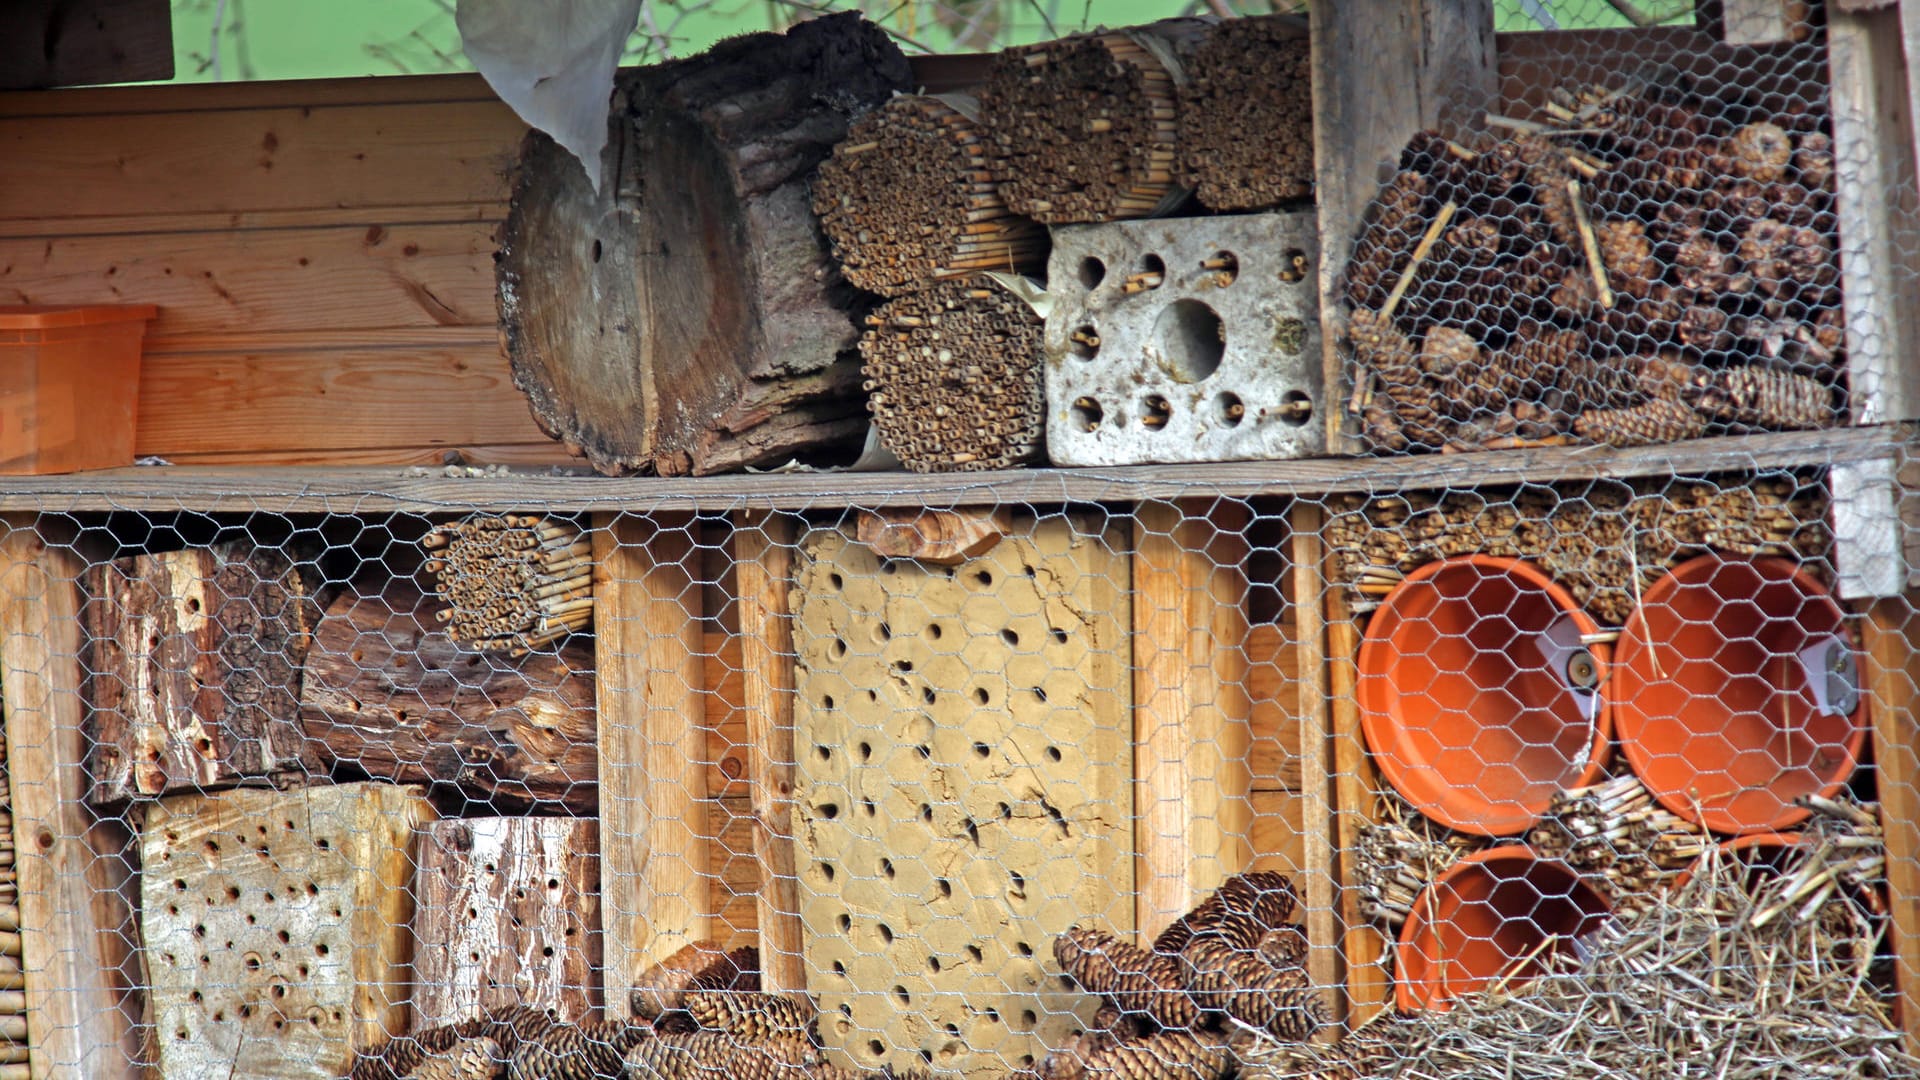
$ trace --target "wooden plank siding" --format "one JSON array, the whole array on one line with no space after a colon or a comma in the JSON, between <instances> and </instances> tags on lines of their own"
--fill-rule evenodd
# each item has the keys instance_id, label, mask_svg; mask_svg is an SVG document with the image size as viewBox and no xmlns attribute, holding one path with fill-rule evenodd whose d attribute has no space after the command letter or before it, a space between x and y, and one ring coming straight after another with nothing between
<instances>
[{"instance_id":1,"label":"wooden plank siding","mask_svg":"<svg viewBox=\"0 0 1920 1080\"><path fill-rule=\"evenodd\" d=\"M498 348L491 261L523 125L476 77L459 76L0 93L0 304L155 303L162 311L150 331L141 387L136 452L183 464L435 464L451 449L472 461L535 465L575 461L538 430Z\"/></svg>"}]
</instances>

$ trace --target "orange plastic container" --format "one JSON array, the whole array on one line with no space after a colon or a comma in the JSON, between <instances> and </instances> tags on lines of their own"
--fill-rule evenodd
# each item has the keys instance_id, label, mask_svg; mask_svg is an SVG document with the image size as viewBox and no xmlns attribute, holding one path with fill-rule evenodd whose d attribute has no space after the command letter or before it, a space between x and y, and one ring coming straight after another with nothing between
<instances>
[{"instance_id":1,"label":"orange plastic container","mask_svg":"<svg viewBox=\"0 0 1920 1080\"><path fill-rule=\"evenodd\" d=\"M1453 864L1421 893L1402 927L1396 958L1396 1001L1402 1010L1446 1011L1454 1000L1489 988L1499 979L1509 987L1522 986L1543 970L1548 953L1574 950L1573 940L1596 929L1611 916L1611 906L1599 889L1562 861L1540 859L1525 845L1508 845L1476 853Z\"/></svg>"},{"instance_id":2,"label":"orange plastic container","mask_svg":"<svg viewBox=\"0 0 1920 1080\"><path fill-rule=\"evenodd\" d=\"M44 474L126 466L133 464L136 411L143 336L157 309L150 305L67 307L45 306L0 306L0 475Z\"/></svg>"},{"instance_id":3,"label":"orange plastic container","mask_svg":"<svg viewBox=\"0 0 1920 1080\"><path fill-rule=\"evenodd\" d=\"M1860 664L1843 612L1824 587L1786 559L1737 559L1708 554L1681 564L1649 589L1622 634L1608 688L1623 752L1640 778L1667 809L1718 832L1736 834L1781 831L1804 821L1811 812L1793 801L1803 794L1834 796L1857 768L1866 735Z\"/></svg>"},{"instance_id":4,"label":"orange plastic container","mask_svg":"<svg viewBox=\"0 0 1920 1080\"><path fill-rule=\"evenodd\" d=\"M1395 589L1372 618L1359 652L1357 697L1367 744L1388 782L1423 814L1454 829L1488 836L1515 835L1533 824L1557 792L1597 780L1610 746L1610 720L1600 686L1607 678L1608 648L1581 642L1597 628L1568 593L1535 566L1519 560L1472 555L1421 566Z\"/></svg>"}]
</instances>

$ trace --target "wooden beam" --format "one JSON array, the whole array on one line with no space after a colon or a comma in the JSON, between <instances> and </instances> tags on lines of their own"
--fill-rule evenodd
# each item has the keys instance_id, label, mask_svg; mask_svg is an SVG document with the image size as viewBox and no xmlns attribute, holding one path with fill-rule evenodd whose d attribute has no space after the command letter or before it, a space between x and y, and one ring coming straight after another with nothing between
<instances>
[{"instance_id":1,"label":"wooden beam","mask_svg":"<svg viewBox=\"0 0 1920 1080\"><path fill-rule=\"evenodd\" d=\"M50 547L25 516L8 516L0 542L0 692L3 696L17 864L22 945L33 1080L139 1077L142 1050L135 1030L142 1008L127 980L146 981L127 966L137 964L130 909L123 892L133 875L124 844L110 846L107 826L94 822L83 801L87 793L81 690L80 562L70 549Z\"/></svg>"},{"instance_id":2,"label":"wooden beam","mask_svg":"<svg viewBox=\"0 0 1920 1080\"><path fill-rule=\"evenodd\" d=\"M606 1006L613 1019L629 1016L631 980L646 964L663 960L679 947L711 936L715 904L707 784L708 731L706 727L701 592L695 577L699 564L695 519L686 513L638 517L596 513L593 528L601 840L601 888Z\"/></svg>"},{"instance_id":3,"label":"wooden beam","mask_svg":"<svg viewBox=\"0 0 1920 1080\"><path fill-rule=\"evenodd\" d=\"M999 504L1111 503L1182 498L1199 489L1220 497L1390 492L1651 476L1691 476L1896 460L1911 438L1904 427L1890 425L1717 438L1623 450L1588 446L1459 454L1063 469L1027 469L965 474L839 473L744 474L689 478L523 475L477 478L419 475L391 467L291 468L261 467L128 468L73 475L8 477L0 489L0 511L177 511L184 506L211 512L313 512L349 506L355 513L516 511L535 503L554 513L621 509L637 512L911 506L948 507Z\"/></svg>"},{"instance_id":4,"label":"wooden beam","mask_svg":"<svg viewBox=\"0 0 1920 1080\"><path fill-rule=\"evenodd\" d=\"M747 773L754 825L754 849L761 871L757 910L763 988L777 992L806 992L800 900L791 824L794 763L793 699L796 661L789 598L797 525L793 517L762 513L738 514L733 539L739 620L741 699L747 727Z\"/></svg>"},{"instance_id":5,"label":"wooden beam","mask_svg":"<svg viewBox=\"0 0 1920 1080\"><path fill-rule=\"evenodd\" d=\"M1865 424L1920 418L1920 258L1920 187L1916 187L1916 123L1920 121L1919 91L1909 78L1902 37L1911 42L1920 5L1902 4L1901 9L1862 13L1830 12L1827 30L1834 160L1844 164L1834 175L1841 280L1846 321L1848 372L1854 423Z\"/></svg>"},{"instance_id":6,"label":"wooden beam","mask_svg":"<svg viewBox=\"0 0 1920 1080\"><path fill-rule=\"evenodd\" d=\"M0 89L43 88L172 79L174 71L171 0L13 0L0 6Z\"/></svg>"},{"instance_id":7,"label":"wooden beam","mask_svg":"<svg viewBox=\"0 0 1920 1080\"><path fill-rule=\"evenodd\" d=\"M1393 986L1380 962L1388 941L1363 911L1354 857L1363 826L1376 821L1380 780L1365 747L1357 698L1360 631L1353 618L1347 591L1334 585L1337 557L1328 549L1317 585L1324 599L1328 684L1328 753L1331 758L1336 851L1340 905L1342 960L1345 966L1349 1028L1363 1024L1387 1006Z\"/></svg>"},{"instance_id":8,"label":"wooden beam","mask_svg":"<svg viewBox=\"0 0 1920 1080\"><path fill-rule=\"evenodd\" d=\"M1317 205L1321 238L1318 264L1326 402L1348 400L1342 345L1347 324L1339 285L1369 204L1385 179L1382 167L1395 161L1408 138L1422 128L1455 126L1498 100L1492 5L1482 0L1342 0L1310 5ZM1329 453L1354 451L1354 425L1342 408L1327 409Z\"/></svg>"},{"instance_id":9,"label":"wooden beam","mask_svg":"<svg viewBox=\"0 0 1920 1080\"><path fill-rule=\"evenodd\" d=\"M1244 527L1249 512L1242 502L1141 503L1135 513L1133 567L1134 753L1136 844L1135 927L1143 943L1252 861L1248 712L1245 693Z\"/></svg>"},{"instance_id":10,"label":"wooden beam","mask_svg":"<svg viewBox=\"0 0 1920 1080\"><path fill-rule=\"evenodd\" d=\"M1909 592L1903 598L1883 599L1864 609L1868 617L1860 626L1867 655L1868 699L1874 738L1873 752L1887 857L1888 900L1892 922L1891 937L1895 951L1895 971L1900 1000L1897 1011L1907 1034L1909 1052L1920 1052L1920 722L1916 722L1915 703L1920 697L1920 592Z\"/></svg>"},{"instance_id":11,"label":"wooden beam","mask_svg":"<svg viewBox=\"0 0 1920 1080\"><path fill-rule=\"evenodd\" d=\"M1308 971L1317 987L1341 988L1344 975L1343 944L1339 906L1340 864L1335 825L1337 766L1333 753L1325 615L1320 599L1325 588L1320 572L1327 555L1320 535L1326 513L1317 503L1296 502L1289 511L1291 569L1300 719L1302 834L1305 917L1311 947L1308 957ZM1347 1004L1343 998L1334 1015L1345 1016Z\"/></svg>"}]
</instances>

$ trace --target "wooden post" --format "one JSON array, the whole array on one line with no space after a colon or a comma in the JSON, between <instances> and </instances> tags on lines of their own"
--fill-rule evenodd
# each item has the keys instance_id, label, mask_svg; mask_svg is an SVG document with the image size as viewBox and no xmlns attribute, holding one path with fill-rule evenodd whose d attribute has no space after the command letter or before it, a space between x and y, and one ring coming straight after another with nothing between
<instances>
[{"instance_id":1,"label":"wooden post","mask_svg":"<svg viewBox=\"0 0 1920 1080\"><path fill-rule=\"evenodd\" d=\"M1349 396L1341 355L1346 323L1340 284L1367 206L1383 181L1381 167L1394 161L1409 137L1422 128L1449 124L1497 101L1497 81L1491 5L1483 0L1341 0L1310 6L1317 202L1320 232L1319 277L1326 402L1345 402ZM1329 454L1356 451L1352 422L1342 408L1327 409Z\"/></svg>"},{"instance_id":2,"label":"wooden post","mask_svg":"<svg viewBox=\"0 0 1920 1080\"><path fill-rule=\"evenodd\" d=\"M741 646L741 699L747 726L747 771L754 827L754 846L761 873L756 906L763 988L776 992L805 992L806 986L799 890L792 838L792 797L794 778L793 690L795 657L789 599L795 540L794 518L774 514L740 514L733 537Z\"/></svg>"},{"instance_id":3,"label":"wooden post","mask_svg":"<svg viewBox=\"0 0 1920 1080\"><path fill-rule=\"evenodd\" d=\"M594 517L596 659L598 688L602 922L604 928L605 1000L611 1018L629 1015L631 982L641 969L694 941L710 938L713 912L707 794L707 736L704 699L702 597L694 572L700 561L691 514L658 514L649 518L601 514Z\"/></svg>"},{"instance_id":4,"label":"wooden post","mask_svg":"<svg viewBox=\"0 0 1920 1080\"><path fill-rule=\"evenodd\" d=\"M1842 164L1834 176L1840 264L1847 333L1847 363L1854 424L1871 424L1920 418L1920 370L1916 370L1916 319L1920 319L1920 276L1915 273L1920 251L1920 219L1916 215L1915 123L1920 121L1920 88L1909 79L1902 41L1920 44L1920 7L1904 3L1900 9L1861 13L1829 12L1828 42L1834 160Z\"/></svg>"},{"instance_id":5,"label":"wooden post","mask_svg":"<svg viewBox=\"0 0 1920 1080\"><path fill-rule=\"evenodd\" d=\"M1196 501L1184 503L1142 502L1134 514L1133 611L1136 862L1136 929L1143 944L1252 860L1249 742L1245 689L1244 528L1247 512L1241 503Z\"/></svg>"},{"instance_id":6,"label":"wooden post","mask_svg":"<svg viewBox=\"0 0 1920 1080\"><path fill-rule=\"evenodd\" d=\"M1873 750L1887 859L1886 866L1900 1016L1908 1038L1908 1052L1920 1052L1920 722L1916 722L1915 705L1920 695L1920 592L1912 591L1904 597L1881 600L1866 608L1868 618L1860 625L1867 657L1868 699L1873 726Z\"/></svg>"},{"instance_id":7,"label":"wooden post","mask_svg":"<svg viewBox=\"0 0 1920 1080\"><path fill-rule=\"evenodd\" d=\"M1388 940L1363 912L1352 853L1357 851L1361 828L1377 819L1379 777L1365 748L1357 699L1359 630L1354 622L1347 593L1333 584L1336 559L1329 550L1321 564L1325 570L1316 584L1324 596L1327 663L1331 693L1327 696L1329 753L1333 763L1333 803L1341 919L1343 923L1341 960L1345 964L1349 1026L1358 1027L1386 1007L1393 986L1380 962Z\"/></svg>"},{"instance_id":8,"label":"wooden post","mask_svg":"<svg viewBox=\"0 0 1920 1080\"><path fill-rule=\"evenodd\" d=\"M418 843L418 871L415 877L415 988L411 999L414 1031L455 1023L494 1007L516 1005L554 1009L561 1020L575 1023L594 1018L600 1001L592 975L599 966L598 831L593 820L551 817L489 817L443 820L426 826Z\"/></svg>"},{"instance_id":9,"label":"wooden post","mask_svg":"<svg viewBox=\"0 0 1920 1080\"><path fill-rule=\"evenodd\" d=\"M141 1008L125 983L133 948L130 908L122 891L132 876L133 859L122 845L105 851L103 829L86 810L85 739L82 727L79 562L70 550L50 547L34 530L33 518L9 515L0 544L0 688L3 693L17 856L23 967L25 972L33 1080L139 1077L141 1049L134 1030Z\"/></svg>"},{"instance_id":10,"label":"wooden post","mask_svg":"<svg viewBox=\"0 0 1920 1080\"><path fill-rule=\"evenodd\" d=\"M1337 765L1332 754L1332 718L1329 706L1328 642L1321 598L1324 586L1320 571L1325 555L1321 534L1326 514L1318 504L1297 500L1289 510L1290 546L1301 745L1304 902L1310 948L1307 966L1315 984L1326 989L1342 986L1343 971L1339 905L1340 863L1335 824Z\"/></svg>"}]
</instances>

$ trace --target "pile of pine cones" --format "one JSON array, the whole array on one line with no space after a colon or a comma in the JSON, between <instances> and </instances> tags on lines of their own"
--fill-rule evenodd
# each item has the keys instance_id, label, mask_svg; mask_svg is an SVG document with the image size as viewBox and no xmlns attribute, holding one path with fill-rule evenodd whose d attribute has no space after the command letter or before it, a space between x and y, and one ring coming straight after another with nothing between
<instances>
[{"instance_id":1,"label":"pile of pine cones","mask_svg":"<svg viewBox=\"0 0 1920 1080\"><path fill-rule=\"evenodd\" d=\"M360 1056L348 1080L709 1080L898 1080L890 1074L866 1074L829 1065L822 1056L814 1007L803 997L761 993L757 950L750 947L727 952L710 942L695 942L639 975L632 995L632 1020L564 1024L545 1011L519 1005L493 1010L475 1019L395 1039Z\"/></svg>"},{"instance_id":2,"label":"pile of pine cones","mask_svg":"<svg viewBox=\"0 0 1920 1080\"><path fill-rule=\"evenodd\" d=\"M1387 496L1337 495L1326 535L1342 580L1357 593L1355 611L1372 606L1406 574L1425 562L1476 553L1530 560L1554 577L1599 623L1622 626L1643 592L1674 563L1710 550L1739 555L1778 555L1820 566L1832 547L1824 485L1782 473L1755 477L1575 482L1501 490L1403 493Z\"/></svg>"},{"instance_id":3,"label":"pile of pine cones","mask_svg":"<svg viewBox=\"0 0 1920 1080\"><path fill-rule=\"evenodd\" d=\"M1818 109L1791 114L1655 88L1631 94L1593 89L1556 95L1545 122L1488 118L1515 134L1463 144L1423 131L1406 145L1398 172L1376 199L1346 273L1355 374L1354 410L1374 451L1456 450L1580 441L1626 446L1719 434L1826 427L1843 416L1844 337L1832 189L1833 153Z\"/></svg>"},{"instance_id":4,"label":"pile of pine cones","mask_svg":"<svg viewBox=\"0 0 1920 1080\"><path fill-rule=\"evenodd\" d=\"M1093 1028L1042 1060L1030 1074L1015 1074L1015 1080L1219 1080L1235 1068L1235 1046L1249 1038L1306 1040L1325 1023L1320 1000L1304 967L1308 943L1302 928L1288 921L1298 902L1289 878L1276 872L1256 872L1232 877L1207 900L1167 928L1146 950L1104 931L1077 927L1058 938L1053 951L1064 971L1088 992L1101 996L1102 1006Z\"/></svg>"}]
</instances>

